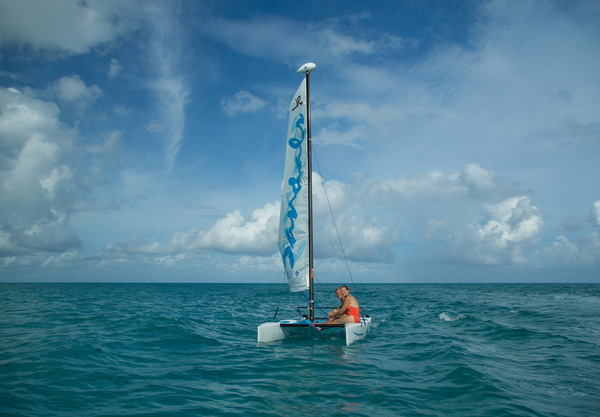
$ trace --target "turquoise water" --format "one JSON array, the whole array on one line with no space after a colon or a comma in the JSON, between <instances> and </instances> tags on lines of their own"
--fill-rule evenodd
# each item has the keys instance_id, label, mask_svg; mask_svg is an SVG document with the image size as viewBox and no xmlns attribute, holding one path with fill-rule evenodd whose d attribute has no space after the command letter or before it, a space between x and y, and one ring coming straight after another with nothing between
<instances>
[{"instance_id":1,"label":"turquoise water","mask_svg":"<svg viewBox=\"0 0 600 417\"><path fill-rule=\"evenodd\" d=\"M159 284L0 284L0 416L186 416L190 415L341 416L600 416L600 285L355 285L351 290L374 320L372 332L364 339L346 348L344 341L317 333L262 345L256 344L256 326L271 319L283 288L279 285ZM302 295L284 293L277 319L296 318L295 306L306 304ZM324 304L336 305L332 286L317 287L316 299Z\"/></svg>"}]
</instances>

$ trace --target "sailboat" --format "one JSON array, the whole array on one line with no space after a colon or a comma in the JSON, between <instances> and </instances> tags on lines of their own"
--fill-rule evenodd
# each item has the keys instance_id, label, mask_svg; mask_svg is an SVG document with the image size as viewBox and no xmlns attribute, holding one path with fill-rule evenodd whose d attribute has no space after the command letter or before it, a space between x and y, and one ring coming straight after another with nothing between
<instances>
[{"instance_id":1,"label":"sailboat","mask_svg":"<svg viewBox=\"0 0 600 417\"><path fill-rule=\"evenodd\" d=\"M287 137L286 158L281 205L278 243L291 293L308 290L309 306L297 308L302 318L263 323L258 328L258 343L269 342L285 338L287 334L292 334L301 328L317 332L331 328L338 328L345 336L347 345L364 338L371 327L371 318L365 314L361 307L360 323L325 323L327 318L315 318L313 253L312 177L310 91L310 74L317 66L313 63L306 63L296 71L305 75L291 102ZM307 309L307 314L301 313Z\"/></svg>"}]
</instances>

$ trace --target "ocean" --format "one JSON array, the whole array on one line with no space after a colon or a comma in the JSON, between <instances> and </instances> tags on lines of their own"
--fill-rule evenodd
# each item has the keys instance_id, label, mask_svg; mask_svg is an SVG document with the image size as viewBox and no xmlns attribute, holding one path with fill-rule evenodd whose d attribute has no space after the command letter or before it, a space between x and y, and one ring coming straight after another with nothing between
<instances>
[{"instance_id":1,"label":"ocean","mask_svg":"<svg viewBox=\"0 0 600 417\"><path fill-rule=\"evenodd\" d=\"M258 324L272 319L278 305L277 320L297 317L296 307L307 303L302 295L288 292L283 285L255 284L0 284L0 415L9 416L397 416L600 416L600 285L588 284L452 284L428 285L406 284L352 284L351 291L375 322L367 338L347 347L343 340L317 332L260 345L256 341ZM319 307L337 305L333 285L318 285L315 298Z\"/></svg>"}]
</instances>

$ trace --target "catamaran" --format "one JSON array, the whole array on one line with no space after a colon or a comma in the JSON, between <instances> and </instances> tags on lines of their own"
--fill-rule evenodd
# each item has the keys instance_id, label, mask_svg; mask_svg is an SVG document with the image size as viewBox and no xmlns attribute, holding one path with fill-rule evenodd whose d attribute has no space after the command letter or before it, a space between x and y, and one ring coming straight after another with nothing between
<instances>
[{"instance_id":1,"label":"catamaran","mask_svg":"<svg viewBox=\"0 0 600 417\"><path fill-rule=\"evenodd\" d=\"M364 313L364 308L360 309L360 323L325 323L328 318L315 318L313 252L312 177L310 92L310 74L317 66L313 63L306 63L296 71L305 75L290 104L290 110L286 151L286 157L281 205L278 243L291 293L308 290L309 307L298 307L298 311L303 318L264 323L258 326L258 342L269 342L285 338L286 334L291 334L302 328L316 332L336 327L345 334L346 346L365 337L371 327L371 318Z\"/></svg>"}]
</instances>

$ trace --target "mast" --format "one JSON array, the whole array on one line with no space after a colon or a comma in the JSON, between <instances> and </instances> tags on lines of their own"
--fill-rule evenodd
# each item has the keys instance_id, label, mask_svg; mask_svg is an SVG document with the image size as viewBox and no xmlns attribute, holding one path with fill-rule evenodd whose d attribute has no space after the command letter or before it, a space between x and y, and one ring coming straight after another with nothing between
<instances>
[{"instance_id":1,"label":"mast","mask_svg":"<svg viewBox=\"0 0 600 417\"><path fill-rule=\"evenodd\" d=\"M307 63L300 67L297 72L305 74L306 82L307 130L307 157L308 179L308 229L309 251L309 320L314 323L314 274L313 251L313 220L312 197L312 154L311 150L312 146L311 133L311 121L310 98L310 74L317 66L313 63Z\"/></svg>"}]
</instances>

